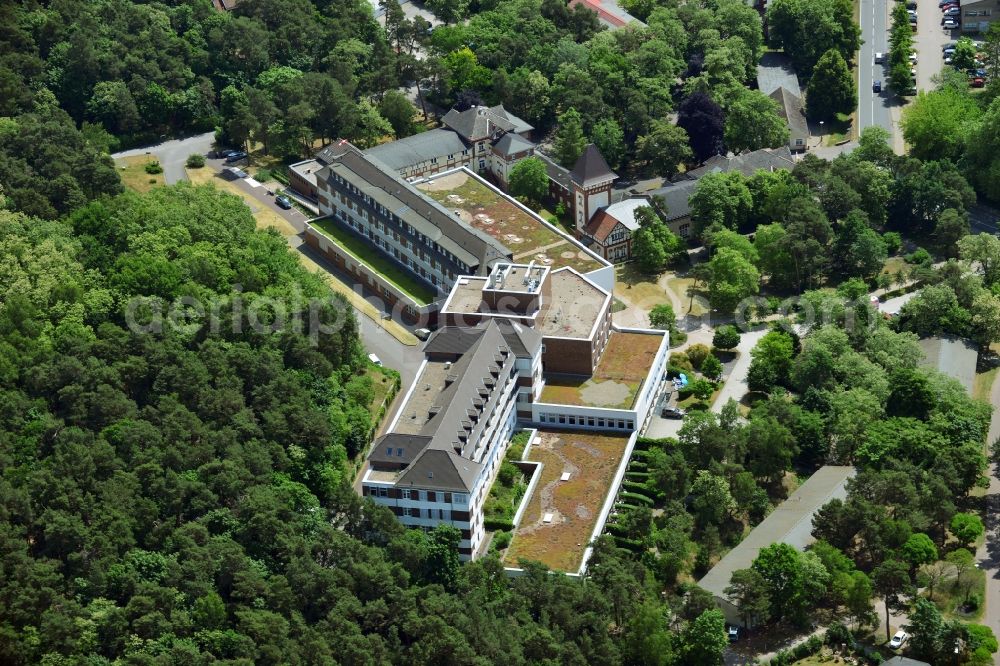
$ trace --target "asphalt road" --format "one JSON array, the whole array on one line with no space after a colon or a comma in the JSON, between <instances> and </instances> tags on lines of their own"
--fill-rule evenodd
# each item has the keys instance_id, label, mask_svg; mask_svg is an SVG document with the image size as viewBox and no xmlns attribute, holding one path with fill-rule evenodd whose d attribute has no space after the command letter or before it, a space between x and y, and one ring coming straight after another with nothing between
<instances>
[{"instance_id":1,"label":"asphalt road","mask_svg":"<svg viewBox=\"0 0 1000 666\"><path fill-rule=\"evenodd\" d=\"M893 96L888 92L887 77L887 63L877 64L873 60L875 52L888 53L888 15L887 0L860 0L859 16L862 33L862 43L858 63L859 74L858 110L857 115L859 132L867 127L875 125L883 127L891 133L895 132L890 112L893 102ZM881 93L874 93L872 89L873 81L881 81L883 89Z\"/></svg>"},{"instance_id":2,"label":"asphalt road","mask_svg":"<svg viewBox=\"0 0 1000 666\"><path fill-rule=\"evenodd\" d=\"M139 147L113 154L113 158L124 157L149 153L155 155L164 169L164 177L167 185L188 180L184 169L187 158L192 154L207 154L212 148L214 140L214 132L208 132L203 134L181 139L173 139L156 145Z\"/></svg>"}]
</instances>

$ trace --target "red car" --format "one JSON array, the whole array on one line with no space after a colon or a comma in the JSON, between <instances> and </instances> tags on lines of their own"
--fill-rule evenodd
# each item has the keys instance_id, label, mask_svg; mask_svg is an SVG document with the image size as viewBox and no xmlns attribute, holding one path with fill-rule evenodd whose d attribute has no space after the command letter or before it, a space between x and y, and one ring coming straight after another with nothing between
<instances>
[{"instance_id":1,"label":"red car","mask_svg":"<svg viewBox=\"0 0 1000 666\"><path fill-rule=\"evenodd\" d=\"M970 86L974 88L983 88L985 84L985 80L981 77L977 76L970 80Z\"/></svg>"}]
</instances>

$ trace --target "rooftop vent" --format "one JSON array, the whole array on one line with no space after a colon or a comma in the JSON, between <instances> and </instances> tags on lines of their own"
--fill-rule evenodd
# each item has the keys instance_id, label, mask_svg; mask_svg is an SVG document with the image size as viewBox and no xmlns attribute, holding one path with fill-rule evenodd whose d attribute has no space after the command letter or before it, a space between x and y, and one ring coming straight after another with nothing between
<instances>
[{"instance_id":1,"label":"rooftop vent","mask_svg":"<svg viewBox=\"0 0 1000 666\"><path fill-rule=\"evenodd\" d=\"M444 363L444 369L446 370L450 369L452 364L451 363L450 361Z\"/></svg>"}]
</instances>

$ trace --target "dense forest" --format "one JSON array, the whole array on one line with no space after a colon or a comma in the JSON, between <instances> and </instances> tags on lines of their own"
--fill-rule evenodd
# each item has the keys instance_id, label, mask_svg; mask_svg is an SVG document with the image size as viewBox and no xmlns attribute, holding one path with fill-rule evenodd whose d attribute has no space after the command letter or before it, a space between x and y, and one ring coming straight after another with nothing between
<instances>
[{"instance_id":1,"label":"dense forest","mask_svg":"<svg viewBox=\"0 0 1000 666\"><path fill-rule=\"evenodd\" d=\"M0 213L0 401L0 660L5 663L518 664L715 663L725 645L722 616L702 606L669 612L647 570L604 542L598 545L587 582L549 575L535 566L510 584L495 558L459 566L456 530L405 531L388 511L360 498L350 489L347 462L366 442L370 392L354 319L317 278L301 268L278 234L259 232L242 201L211 189L178 186L93 202L58 221L44 221L8 211ZM293 326L291 316L319 298L317 321ZM192 303L209 304L221 324L202 326ZM171 315L155 325L169 304Z\"/></svg>"}]
</instances>

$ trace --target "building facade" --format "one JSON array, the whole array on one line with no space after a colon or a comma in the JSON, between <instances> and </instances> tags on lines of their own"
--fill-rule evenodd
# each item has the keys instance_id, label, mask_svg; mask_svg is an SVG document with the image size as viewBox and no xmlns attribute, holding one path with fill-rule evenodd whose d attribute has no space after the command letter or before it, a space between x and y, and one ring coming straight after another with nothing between
<instances>
[{"instance_id":1,"label":"building facade","mask_svg":"<svg viewBox=\"0 0 1000 666\"><path fill-rule=\"evenodd\" d=\"M669 341L665 331L620 330L613 327L610 315L610 294L569 268L554 270L533 264L498 263L488 276L461 276L456 283L442 312L443 326L432 335L424 349L425 359L386 433L374 441L361 482L363 495L390 508L407 527L430 529L443 522L461 530L460 556L467 560L479 554L484 538L484 505L514 431L523 425L629 433L642 428L664 387ZM581 401L559 402L546 396L546 383L571 374L583 379L623 379L597 377L608 354L615 354L608 342L618 336L635 336L620 343L618 349L627 349L640 339L649 349L649 362L627 370L640 379L634 398L618 408ZM575 312L559 312L575 304Z\"/></svg>"}]
</instances>

